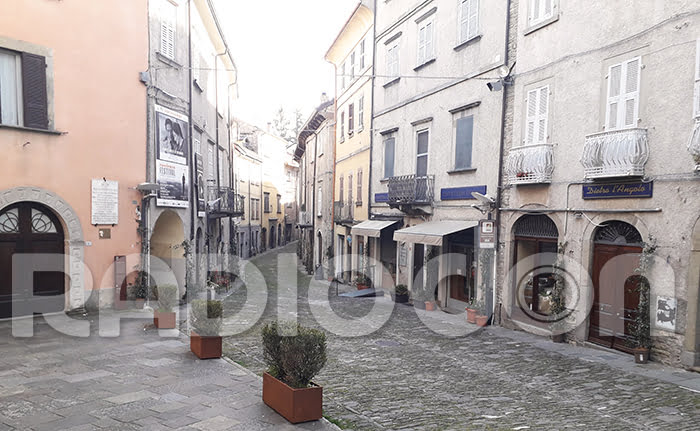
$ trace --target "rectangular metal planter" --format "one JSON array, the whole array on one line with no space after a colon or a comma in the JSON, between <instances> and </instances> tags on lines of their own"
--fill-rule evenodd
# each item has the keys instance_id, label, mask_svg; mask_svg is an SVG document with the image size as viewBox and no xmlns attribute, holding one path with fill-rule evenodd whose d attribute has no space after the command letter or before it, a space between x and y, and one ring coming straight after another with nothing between
<instances>
[{"instance_id":1,"label":"rectangular metal planter","mask_svg":"<svg viewBox=\"0 0 700 431\"><path fill-rule=\"evenodd\" d=\"M192 330L190 337L190 341L191 351L200 359L211 359L220 358L222 355L222 336L201 336Z\"/></svg>"},{"instance_id":2,"label":"rectangular metal planter","mask_svg":"<svg viewBox=\"0 0 700 431\"><path fill-rule=\"evenodd\" d=\"M289 386L265 372L263 375L263 399L264 403L276 411L291 423L297 423L318 420L322 417L322 400L323 388L319 386L314 386L307 388L296 389Z\"/></svg>"},{"instance_id":3,"label":"rectangular metal planter","mask_svg":"<svg viewBox=\"0 0 700 431\"><path fill-rule=\"evenodd\" d=\"M174 329L176 326L176 312L164 312L154 311L154 324L157 328L162 329Z\"/></svg>"}]
</instances>

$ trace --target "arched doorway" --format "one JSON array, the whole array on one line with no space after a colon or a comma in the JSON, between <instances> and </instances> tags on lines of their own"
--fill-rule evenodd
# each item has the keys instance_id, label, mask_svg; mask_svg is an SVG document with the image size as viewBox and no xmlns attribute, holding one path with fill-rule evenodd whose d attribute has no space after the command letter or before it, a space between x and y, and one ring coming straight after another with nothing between
<instances>
[{"instance_id":1,"label":"arched doorway","mask_svg":"<svg viewBox=\"0 0 700 431\"><path fill-rule=\"evenodd\" d=\"M261 251L265 251L267 246L267 230L266 228L262 228L261 233Z\"/></svg>"},{"instance_id":2,"label":"arched doorway","mask_svg":"<svg viewBox=\"0 0 700 431\"><path fill-rule=\"evenodd\" d=\"M184 256L184 249L181 245L184 240L184 232L183 223L178 214L171 210L166 210L159 215L150 238L150 255L163 260L172 271L180 286L184 285L186 266ZM153 277L158 280L158 275L155 271L153 264L151 270Z\"/></svg>"},{"instance_id":3,"label":"arched doorway","mask_svg":"<svg viewBox=\"0 0 700 431\"><path fill-rule=\"evenodd\" d=\"M31 314L36 310L47 312L58 312L64 310L65 276L63 271L51 272L38 272L33 275L33 290L29 292L13 292L12 255L17 254L29 254L42 253L63 255L65 251L64 232L61 224L55 214L46 206L32 202L20 202L0 210L0 318L17 317Z\"/></svg>"},{"instance_id":4,"label":"arched doorway","mask_svg":"<svg viewBox=\"0 0 700 431\"><path fill-rule=\"evenodd\" d=\"M270 227L270 249L274 249L276 246L276 229L274 225Z\"/></svg>"},{"instance_id":5,"label":"arched doorway","mask_svg":"<svg viewBox=\"0 0 700 431\"><path fill-rule=\"evenodd\" d=\"M318 267L322 265L323 257L323 241L321 232L319 231L317 234L317 254L316 265L314 266Z\"/></svg>"},{"instance_id":6,"label":"arched doorway","mask_svg":"<svg viewBox=\"0 0 700 431\"><path fill-rule=\"evenodd\" d=\"M554 275L555 255L558 251L558 230L553 220L545 215L524 215L517 220L513 226L514 248L514 263L518 262L528 258L533 258L534 262L516 268L515 286L513 290L515 295L514 302L516 306L513 312L514 317L519 317L528 321L533 324L537 324L546 320L545 316L550 314L550 299L555 280ZM530 274L534 268L546 268Z\"/></svg>"},{"instance_id":7,"label":"arched doorway","mask_svg":"<svg viewBox=\"0 0 700 431\"><path fill-rule=\"evenodd\" d=\"M597 228L594 235L593 267L591 272L594 290L594 300L590 316L589 341L608 347L629 352L633 346L631 335L631 326L634 320L639 299L639 295L636 289L638 282L636 271L639 265L640 255L643 249L643 239L638 230L630 224L620 221L609 221Z\"/></svg>"},{"instance_id":8,"label":"arched doorway","mask_svg":"<svg viewBox=\"0 0 700 431\"><path fill-rule=\"evenodd\" d=\"M278 231L277 235L278 241L278 246L281 246L283 242L282 239L282 232L281 225L278 225L277 229Z\"/></svg>"}]
</instances>

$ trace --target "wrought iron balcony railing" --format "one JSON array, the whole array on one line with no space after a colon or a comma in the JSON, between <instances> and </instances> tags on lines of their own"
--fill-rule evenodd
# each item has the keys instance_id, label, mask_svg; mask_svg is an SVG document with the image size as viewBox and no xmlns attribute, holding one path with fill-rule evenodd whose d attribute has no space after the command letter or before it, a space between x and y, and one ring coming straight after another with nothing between
<instances>
[{"instance_id":1,"label":"wrought iron balcony railing","mask_svg":"<svg viewBox=\"0 0 700 431\"><path fill-rule=\"evenodd\" d=\"M432 204L434 197L434 175L425 176L405 175L392 177L388 179L388 201L390 205L421 205Z\"/></svg>"},{"instance_id":2,"label":"wrought iron balcony railing","mask_svg":"<svg viewBox=\"0 0 700 431\"><path fill-rule=\"evenodd\" d=\"M354 218L353 206L343 201L335 201L334 204L334 222L340 223L345 222L352 222Z\"/></svg>"},{"instance_id":3,"label":"wrought iron balcony railing","mask_svg":"<svg viewBox=\"0 0 700 431\"><path fill-rule=\"evenodd\" d=\"M690 141L688 145L688 149L694 159L695 165L695 170L700 172L700 120L695 122L695 123L692 135Z\"/></svg>"},{"instance_id":4,"label":"wrought iron balcony railing","mask_svg":"<svg viewBox=\"0 0 700 431\"><path fill-rule=\"evenodd\" d=\"M208 212L210 217L236 217L244 215L244 197L236 193L233 189L228 187L208 186L207 189L207 200Z\"/></svg>"},{"instance_id":5,"label":"wrought iron balcony railing","mask_svg":"<svg viewBox=\"0 0 700 431\"><path fill-rule=\"evenodd\" d=\"M644 168L649 156L649 151L647 139L647 129L634 128L597 133L587 136L581 160L584 170L585 179L609 178L614 177L639 177L644 175Z\"/></svg>"},{"instance_id":6,"label":"wrought iron balcony railing","mask_svg":"<svg viewBox=\"0 0 700 431\"><path fill-rule=\"evenodd\" d=\"M512 148L507 157L505 164L505 171L507 179L510 184L537 184L550 183L552 179L552 174L554 169L553 158L553 146L549 144L541 144L537 145L529 145Z\"/></svg>"}]
</instances>

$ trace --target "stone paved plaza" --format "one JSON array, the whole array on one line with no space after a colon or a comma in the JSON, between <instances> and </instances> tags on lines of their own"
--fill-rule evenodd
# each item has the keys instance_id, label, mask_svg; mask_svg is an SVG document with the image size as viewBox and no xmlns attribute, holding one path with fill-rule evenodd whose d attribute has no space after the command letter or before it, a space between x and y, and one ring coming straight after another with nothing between
<instances>
[{"instance_id":1,"label":"stone paved plaza","mask_svg":"<svg viewBox=\"0 0 700 431\"><path fill-rule=\"evenodd\" d=\"M388 323L371 335L353 338L328 335L328 364L315 381L324 387L324 413L342 427L356 429L416 429L439 430L489 429L524 430L598 429L603 430L700 430L700 374L667 368L657 364L635 365L631 356L612 351L558 344L534 335L492 327L458 338L447 338L426 329L411 306L397 305ZM225 351L232 359L258 373L264 369L259 334L260 324L252 329L227 339ZM270 297L263 321L273 319L277 308L277 254L272 252L254 261L267 279ZM331 307L347 317L363 315L373 303L373 298L354 299L338 297L331 293ZM301 323L317 326L310 315L307 297L308 276L299 273L299 314ZM243 301L245 290L232 294L227 300L230 308ZM466 325L464 317L444 314L444 318L456 325ZM294 252L294 246L288 246L283 252Z\"/></svg>"},{"instance_id":2,"label":"stone paved plaza","mask_svg":"<svg viewBox=\"0 0 700 431\"><path fill-rule=\"evenodd\" d=\"M296 429L319 430L336 428L324 421L309 423L299 427L290 425L261 401L261 379L239 366L226 360L198 360L189 350L188 339L176 330L163 331L164 338L143 319L122 321L120 337L100 338L94 332L97 323L92 321L93 335L88 338L74 338L59 334L40 317L34 320L35 337L30 338L13 338L10 322L0 322L0 430L172 430L275 430Z\"/></svg>"}]
</instances>

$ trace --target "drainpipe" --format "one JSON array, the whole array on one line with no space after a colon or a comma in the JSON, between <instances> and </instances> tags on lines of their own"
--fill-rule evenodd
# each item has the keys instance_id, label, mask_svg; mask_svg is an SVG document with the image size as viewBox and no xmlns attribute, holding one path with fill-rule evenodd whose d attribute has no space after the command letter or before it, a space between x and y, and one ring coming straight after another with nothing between
<instances>
[{"instance_id":1,"label":"drainpipe","mask_svg":"<svg viewBox=\"0 0 700 431\"><path fill-rule=\"evenodd\" d=\"M507 96L510 85L503 85L502 105L500 135L498 177L496 203L496 231L495 240L496 246L494 256L494 265L492 292L492 315L491 319L492 323L497 299L497 266L499 251L501 232L501 215L503 172L503 165L505 145L505 125ZM506 7L506 18L504 56L504 65L508 66L509 60L509 47L511 14L511 0L508 0Z\"/></svg>"},{"instance_id":2,"label":"drainpipe","mask_svg":"<svg viewBox=\"0 0 700 431\"><path fill-rule=\"evenodd\" d=\"M194 173L195 167L193 149L193 121L192 98L192 83L193 79L192 64L192 50L191 19L191 0L188 0L188 23L187 27L188 31L188 104L189 138L188 146L190 167L189 169L190 189L190 198L192 198L194 193ZM190 225L190 241L194 241L195 237L195 223L197 219L197 203L195 197L193 205L190 205L190 212L191 216Z\"/></svg>"}]
</instances>

